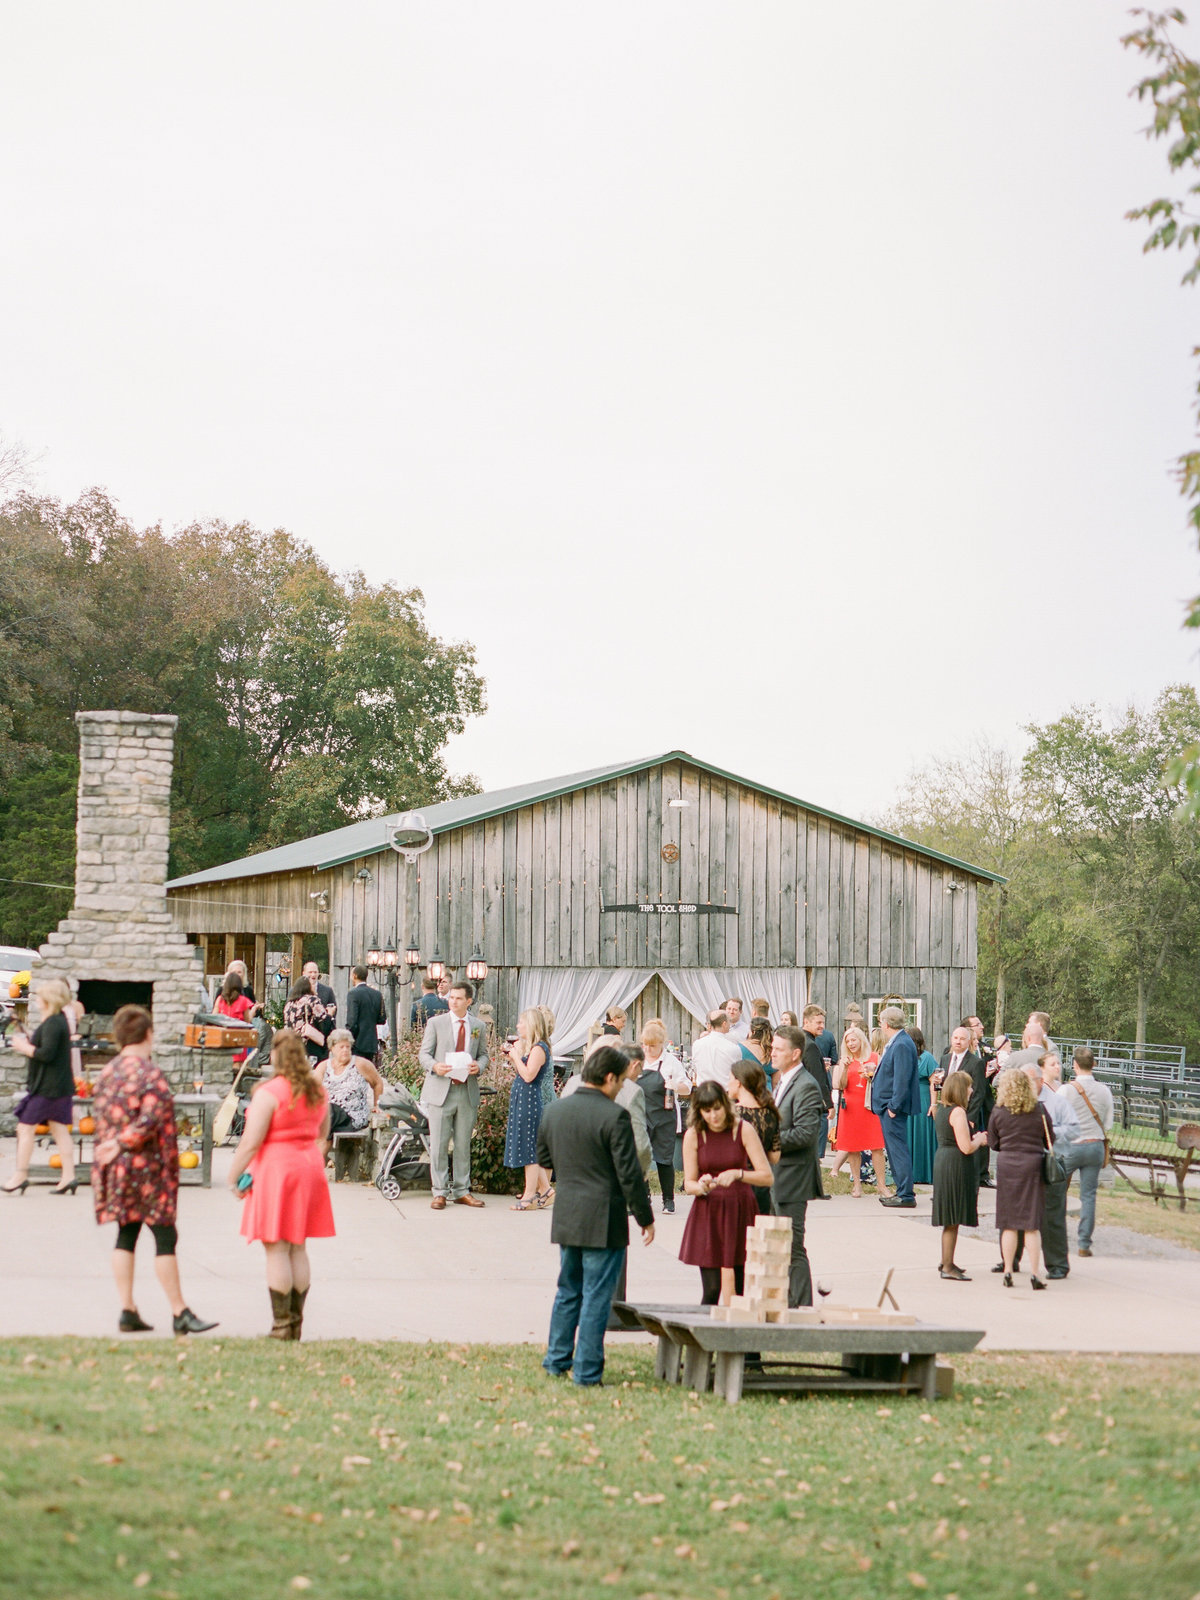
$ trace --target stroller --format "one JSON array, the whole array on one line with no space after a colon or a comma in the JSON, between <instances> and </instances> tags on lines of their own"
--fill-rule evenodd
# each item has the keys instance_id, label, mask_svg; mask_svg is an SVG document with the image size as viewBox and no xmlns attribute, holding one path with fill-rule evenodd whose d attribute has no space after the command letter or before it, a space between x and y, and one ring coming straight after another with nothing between
<instances>
[{"instance_id":1,"label":"stroller","mask_svg":"<svg viewBox=\"0 0 1200 1600\"><path fill-rule=\"evenodd\" d=\"M390 1083L379 1100L378 1111L387 1115L393 1121L394 1131L380 1161L375 1183L381 1194L390 1201L398 1200L404 1182L429 1177L431 1165L430 1124L413 1095L401 1085ZM488 1085L480 1088L481 1099L494 1095L496 1090Z\"/></svg>"},{"instance_id":2,"label":"stroller","mask_svg":"<svg viewBox=\"0 0 1200 1600\"><path fill-rule=\"evenodd\" d=\"M392 1084L384 1091L377 1110L388 1115L394 1126L392 1136L380 1161L375 1183L381 1194L391 1202L399 1199L404 1181L410 1181L429 1172L431 1158L429 1138L430 1130L428 1121L412 1094L401 1085Z\"/></svg>"}]
</instances>

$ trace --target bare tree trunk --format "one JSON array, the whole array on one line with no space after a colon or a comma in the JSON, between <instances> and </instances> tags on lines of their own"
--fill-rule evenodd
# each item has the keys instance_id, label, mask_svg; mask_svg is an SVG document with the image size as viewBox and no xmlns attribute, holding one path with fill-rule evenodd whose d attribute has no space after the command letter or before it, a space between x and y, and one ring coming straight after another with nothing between
<instances>
[{"instance_id":1,"label":"bare tree trunk","mask_svg":"<svg viewBox=\"0 0 1200 1600\"><path fill-rule=\"evenodd\" d=\"M997 968L993 1036L1000 1034L1003 1030L1003 1020L1006 998L1006 974L1005 969L1002 965Z\"/></svg>"},{"instance_id":2,"label":"bare tree trunk","mask_svg":"<svg viewBox=\"0 0 1200 1600\"><path fill-rule=\"evenodd\" d=\"M1146 1027L1147 999L1145 980L1143 974L1139 971L1137 981L1137 1008L1135 1042L1135 1055L1137 1059L1141 1059L1144 1051Z\"/></svg>"}]
</instances>

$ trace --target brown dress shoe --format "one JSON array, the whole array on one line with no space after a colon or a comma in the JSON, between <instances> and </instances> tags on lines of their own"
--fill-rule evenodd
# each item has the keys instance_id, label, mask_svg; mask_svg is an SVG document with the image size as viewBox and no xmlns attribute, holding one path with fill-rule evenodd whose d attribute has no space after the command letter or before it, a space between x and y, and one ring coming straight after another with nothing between
<instances>
[{"instance_id":1,"label":"brown dress shoe","mask_svg":"<svg viewBox=\"0 0 1200 1600\"><path fill-rule=\"evenodd\" d=\"M485 1207L483 1201L468 1193L455 1199L454 1204L463 1205L479 1208Z\"/></svg>"},{"instance_id":2,"label":"brown dress shoe","mask_svg":"<svg viewBox=\"0 0 1200 1600\"><path fill-rule=\"evenodd\" d=\"M447 1203L445 1196L435 1196L432 1200L430 1209L439 1210L445 1209Z\"/></svg>"}]
</instances>

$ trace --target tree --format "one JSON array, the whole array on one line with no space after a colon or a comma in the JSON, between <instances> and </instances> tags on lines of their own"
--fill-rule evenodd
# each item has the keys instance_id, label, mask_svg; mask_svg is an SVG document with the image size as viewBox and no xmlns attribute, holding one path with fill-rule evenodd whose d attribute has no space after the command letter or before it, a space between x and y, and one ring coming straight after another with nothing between
<instances>
[{"instance_id":1,"label":"tree","mask_svg":"<svg viewBox=\"0 0 1200 1600\"><path fill-rule=\"evenodd\" d=\"M1146 714L1131 705L1109 729L1094 706L1076 708L1052 724L1028 729L1034 742L1024 761L1024 775L1043 823L1064 846L1081 871L1085 887L1100 910L1136 990L1135 1041L1140 1048L1146 1041L1148 1008L1173 956L1195 952L1200 916L1200 839L1194 819L1178 815L1182 789L1163 780L1167 767L1181 746L1200 742L1200 703L1190 685L1166 689Z\"/></svg>"},{"instance_id":2,"label":"tree","mask_svg":"<svg viewBox=\"0 0 1200 1600\"><path fill-rule=\"evenodd\" d=\"M979 987L984 994L994 991L994 1033L1004 1031L1006 1010L1014 996L1034 1009L1020 976L1046 940L1047 900L1051 879L1046 838L1037 829L1018 761L1005 749L980 740L965 756L938 760L913 774L884 821L888 829L1005 876L1008 883L981 890L979 916L980 944ZM1048 1003L1044 985L1035 1004Z\"/></svg>"},{"instance_id":3,"label":"tree","mask_svg":"<svg viewBox=\"0 0 1200 1600\"><path fill-rule=\"evenodd\" d=\"M36 868L26 828L31 805L60 821L74 796L75 711L96 708L171 710L180 716L173 795L172 870L180 874L373 815L479 790L477 779L451 777L442 754L447 740L484 709L484 689L470 644L446 644L427 631L420 590L369 584L360 572L339 578L308 546L282 529L265 534L247 525L199 524L168 535L159 527L136 531L107 496L95 489L70 506L24 494L0 511L0 540L12 582L0 594L0 766L21 786L22 806L0 809L0 866L5 877L70 882L59 838L53 872ZM0 883L0 939L39 927L16 888ZM48 904L38 937L58 919Z\"/></svg>"},{"instance_id":4,"label":"tree","mask_svg":"<svg viewBox=\"0 0 1200 1600\"><path fill-rule=\"evenodd\" d=\"M1136 84L1132 94L1153 107L1153 120L1145 132L1150 139L1169 138L1168 167L1173 174L1187 174L1191 180L1181 198L1160 197L1127 213L1127 219L1146 222L1150 229L1143 247L1145 252L1174 249L1189 252L1191 257L1181 282L1192 286L1200 277L1200 106L1200 64L1181 50L1170 33L1172 25L1186 25L1186 16L1177 6L1158 12L1137 8L1132 14L1145 20L1122 40L1124 46L1137 52L1153 69ZM1166 772L1167 781L1180 789L1180 800L1189 816L1200 816L1200 742L1193 742L1173 753ZM1175 473L1194 535L1200 542L1200 450L1189 450L1177 459ZM1189 601L1184 626L1200 629L1200 598ZM1193 410L1200 422L1200 386L1198 382ZM1193 357L1200 357L1199 345L1192 350Z\"/></svg>"}]
</instances>

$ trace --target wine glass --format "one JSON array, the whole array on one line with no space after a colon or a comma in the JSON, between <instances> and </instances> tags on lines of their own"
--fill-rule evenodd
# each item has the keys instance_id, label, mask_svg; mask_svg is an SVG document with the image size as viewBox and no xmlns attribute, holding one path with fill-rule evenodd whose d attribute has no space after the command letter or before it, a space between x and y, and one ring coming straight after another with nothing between
<instances>
[{"instance_id":1,"label":"wine glass","mask_svg":"<svg viewBox=\"0 0 1200 1600\"><path fill-rule=\"evenodd\" d=\"M817 1280L815 1287L819 1296L824 1300L829 1296L832 1291L832 1286L828 1279L822 1278Z\"/></svg>"}]
</instances>

